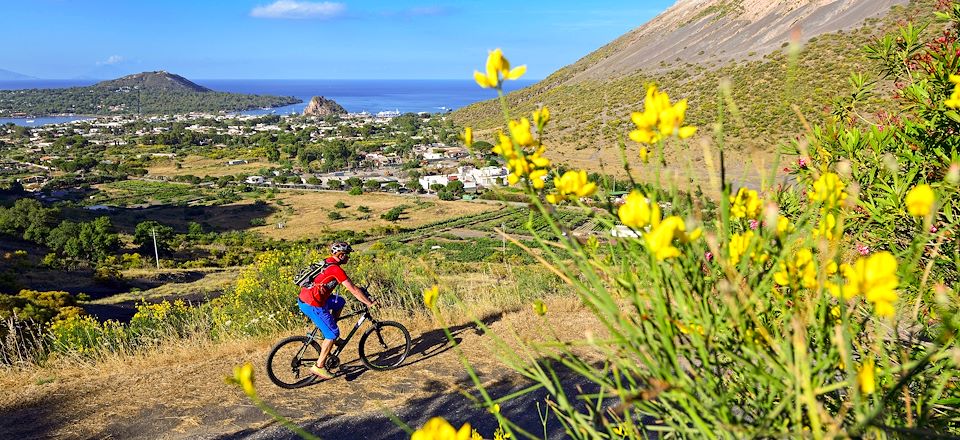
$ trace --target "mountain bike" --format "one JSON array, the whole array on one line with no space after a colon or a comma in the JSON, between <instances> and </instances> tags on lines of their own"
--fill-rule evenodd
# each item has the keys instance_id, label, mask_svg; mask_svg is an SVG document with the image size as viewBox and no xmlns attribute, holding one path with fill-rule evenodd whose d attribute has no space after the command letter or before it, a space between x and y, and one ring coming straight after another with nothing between
<instances>
[{"instance_id":1,"label":"mountain bike","mask_svg":"<svg viewBox=\"0 0 960 440\"><path fill-rule=\"evenodd\" d=\"M411 337L406 328L398 322L377 320L372 316L368 308L364 307L338 318L337 322L355 316L359 316L357 323L344 339L338 339L323 365L329 370L334 370L341 365L339 355L364 322L369 321L372 326L363 333L359 340L359 359L370 370L383 371L395 368L401 365L408 355L411 348ZM316 378L308 369L318 361L321 349L318 340L323 338L317 327L305 336L290 336L276 343L267 357L267 373L272 382L283 388L293 389L305 386L315 382Z\"/></svg>"}]
</instances>

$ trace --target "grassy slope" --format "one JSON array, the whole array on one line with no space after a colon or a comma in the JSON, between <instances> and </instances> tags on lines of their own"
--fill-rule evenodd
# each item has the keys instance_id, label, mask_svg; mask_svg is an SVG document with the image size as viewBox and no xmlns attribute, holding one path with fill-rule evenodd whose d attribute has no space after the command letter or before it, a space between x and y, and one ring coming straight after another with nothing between
<instances>
[{"instance_id":1,"label":"grassy slope","mask_svg":"<svg viewBox=\"0 0 960 440\"><path fill-rule=\"evenodd\" d=\"M868 20L862 28L847 32L822 35L807 43L800 55L793 88L788 87L788 56L785 49L765 56L724 65L683 65L664 70L661 66L648 66L644 71L603 81L568 82L575 74L617 49L616 43L606 46L530 87L510 94L507 99L515 115L529 114L539 103L550 107L554 122L548 140L551 157L574 165L597 169L597 158L613 164L620 161L616 146L616 134L626 134L633 125L629 122L629 112L641 109L647 83L656 83L675 99L687 98L690 104L688 122L702 127L716 121L719 84L727 78L731 83L732 95L743 116L726 127L726 134L733 137L731 145L745 157L774 153L778 143L802 132L802 123L793 110L783 103L796 104L809 122L816 123L828 116L829 102L849 91L847 79L851 73L870 71L870 64L860 49L876 37L896 28L897 21L905 18L930 19L933 9L931 0L915 0L908 6L895 8L882 20ZM486 101L457 110L453 115L457 123L486 131L498 127L504 123L496 101ZM605 122L620 128L616 130L605 129Z\"/></svg>"}]
</instances>

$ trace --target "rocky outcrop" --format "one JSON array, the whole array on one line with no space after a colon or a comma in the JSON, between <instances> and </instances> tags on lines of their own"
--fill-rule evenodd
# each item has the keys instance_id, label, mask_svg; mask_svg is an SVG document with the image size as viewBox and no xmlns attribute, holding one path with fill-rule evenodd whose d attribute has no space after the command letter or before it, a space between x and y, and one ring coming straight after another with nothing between
<instances>
[{"instance_id":1,"label":"rocky outcrop","mask_svg":"<svg viewBox=\"0 0 960 440\"><path fill-rule=\"evenodd\" d=\"M348 112L343 107L334 101L325 98L321 96L314 96L304 110L303 115L312 116L325 116L337 114L345 114Z\"/></svg>"}]
</instances>

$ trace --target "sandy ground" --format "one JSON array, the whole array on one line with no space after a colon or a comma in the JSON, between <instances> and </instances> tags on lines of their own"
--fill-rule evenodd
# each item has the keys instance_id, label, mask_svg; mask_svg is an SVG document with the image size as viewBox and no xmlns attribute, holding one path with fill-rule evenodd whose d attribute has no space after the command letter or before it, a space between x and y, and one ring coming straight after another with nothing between
<instances>
[{"instance_id":1,"label":"sandy ground","mask_svg":"<svg viewBox=\"0 0 960 440\"><path fill-rule=\"evenodd\" d=\"M550 311L544 320L527 308L480 317L489 327L489 335L467 317L447 326L454 337L453 343L446 339L439 323L422 317L404 319L413 338L411 355L401 368L387 372L366 371L349 348L342 358L345 362L337 378L296 390L280 389L267 380L263 362L273 343L286 335L215 344L188 341L143 356L110 358L93 366L63 362L28 371L0 373L0 385L7 390L0 396L0 438L21 439L52 438L296 438L254 406L239 388L223 382L235 366L250 361L256 366L257 389L264 400L297 423L325 439L356 438L383 439L408 438L406 433L388 418L385 412L393 412L404 422L417 428L432 416L443 416L456 423L470 422L488 439L497 427L495 418L470 400L478 395L461 361L468 358L494 399L530 385L502 364L493 353L492 333L505 338L514 333L522 340L539 340L550 328L558 334L578 337L585 328L597 328L594 318L569 297L547 301ZM542 391L502 405L503 413L533 432L544 432L535 406L545 407ZM562 427L554 417L546 423L549 438L563 437ZM564 384L590 388L584 380L570 376Z\"/></svg>"}]
</instances>

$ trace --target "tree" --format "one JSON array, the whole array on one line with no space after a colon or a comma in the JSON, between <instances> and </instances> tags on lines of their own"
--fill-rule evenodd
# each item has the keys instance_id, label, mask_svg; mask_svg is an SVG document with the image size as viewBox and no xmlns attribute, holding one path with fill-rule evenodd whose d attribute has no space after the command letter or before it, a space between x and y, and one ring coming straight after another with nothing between
<instances>
[{"instance_id":1,"label":"tree","mask_svg":"<svg viewBox=\"0 0 960 440\"><path fill-rule=\"evenodd\" d=\"M330 220L334 220L334 221L343 219L344 217L340 212L336 211L331 211L328 213L328 217Z\"/></svg>"},{"instance_id":2,"label":"tree","mask_svg":"<svg viewBox=\"0 0 960 440\"><path fill-rule=\"evenodd\" d=\"M326 181L327 186L331 189L336 190L340 190L342 189L344 185L342 181L338 179L330 179Z\"/></svg>"},{"instance_id":3,"label":"tree","mask_svg":"<svg viewBox=\"0 0 960 440\"><path fill-rule=\"evenodd\" d=\"M363 194L363 189L358 186L354 186L356 187L352 187L348 193L349 194L354 196Z\"/></svg>"},{"instance_id":4,"label":"tree","mask_svg":"<svg viewBox=\"0 0 960 440\"><path fill-rule=\"evenodd\" d=\"M381 184L379 181L371 179L364 182L364 187L367 189L372 191L376 190L380 190L381 186Z\"/></svg>"},{"instance_id":5,"label":"tree","mask_svg":"<svg viewBox=\"0 0 960 440\"><path fill-rule=\"evenodd\" d=\"M172 248L175 236L175 230L171 227L151 220L139 223L135 228L133 242L140 247L144 253L152 253L153 249L153 233L156 232L156 238L157 248L159 252L164 253L169 252Z\"/></svg>"},{"instance_id":6,"label":"tree","mask_svg":"<svg viewBox=\"0 0 960 440\"><path fill-rule=\"evenodd\" d=\"M456 199L456 196L451 192L447 190L442 190L438 192L438 198L441 200L447 201L451 201Z\"/></svg>"},{"instance_id":7,"label":"tree","mask_svg":"<svg viewBox=\"0 0 960 440\"><path fill-rule=\"evenodd\" d=\"M355 187L359 187L363 185L363 181L360 178L356 177L351 177L346 180L346 185L351 188Z\"/></svg>"},{"instance_id":8,"label":"tree","mask_svg":"<svg viewBox=\"0 0 960 440\"><path fill-rule=\"evenodd\" d=\"M465 186L463 182L458 180L448 182L446 186L446 190L451 193L455 196L461 196L465 191Z\"/></svg>"},{"instance_id":9,"label":"tree","mask_svg":"<svg viewBox=\"0 0 960 440\"><path fill-rule=\"evenodd\" d=\"M405 208L403 205L401 205L393 208L381 215L381 218L390 221L395 221L399 220Z\"/></svg>"},{"instance_id":10,"label":"tree","mask_svg":"<svg viewBox=\"0 0 960 440\"><path fill-rule=\"evenodd\" d=\"M340 200L335 204L335 208L342 209L344 209L348 207L344 201Z\"/></svg>"},{"instance_id":11,"label":"tree","mask_svg":"<svg viewBox=\"0 0 960 440\"><path fill-rule=\"evenodd\" d=\"M392 182L389 182L385 185L388 190L392 192L398 192L400 188L400 184L399 183L395 181L390 181Z\"/></svg>"}]
</instances>

